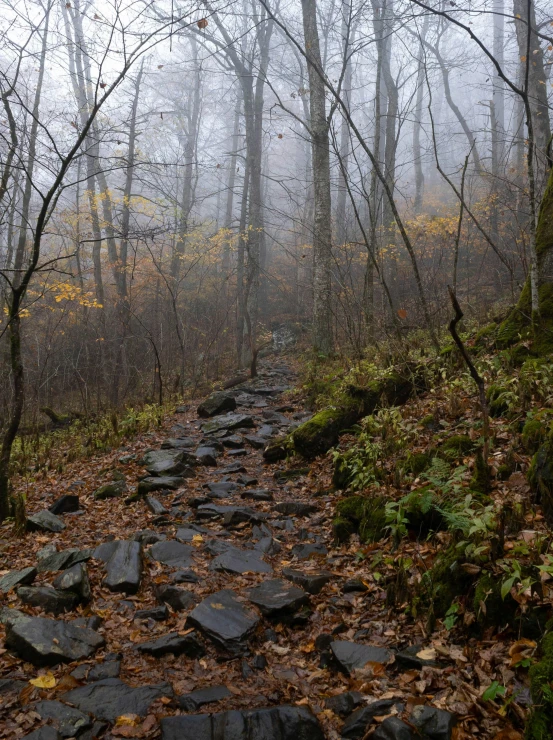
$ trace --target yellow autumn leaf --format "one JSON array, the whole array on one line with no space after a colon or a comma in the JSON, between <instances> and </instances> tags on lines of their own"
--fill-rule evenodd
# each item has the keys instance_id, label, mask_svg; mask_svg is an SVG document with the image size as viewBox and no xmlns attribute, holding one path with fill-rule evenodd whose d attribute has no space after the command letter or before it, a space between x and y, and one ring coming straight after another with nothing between
<instances>
[{"instance_id":1,"label":"yellow autumn leaf","mask_svg":"<svg viewBox=\"0 0 553 740\"><path fill-rule=\"evenodd\" d=\"M127 715L122 715L116 718L115 726L134 726L138 725L141 721L140 717L135 714L125 714Z\"/></svg>"},{"instance_id":2,"label":"yellow autumn leaf","mask_svg":"<svg viewBox=\"0 0 553 740\"><path fill-rule=\"evenodd\" d=\"M50 671L48 673L41 675L34 679L29 680L29 683L37 688L44 689L55 688L57 681L54 675Z\"/></svg>"},{"instance_id":3,"label":"yellow autumn leaf","mask_svg":"<svg viewBox=\"0 0 553 740\"><path fill-rule=\"evenodd\" d=\"M416 657L420 658L422 660L436 660L436 650L433 648L425 648L416 653Z\"/></svg>"}]
</instances>

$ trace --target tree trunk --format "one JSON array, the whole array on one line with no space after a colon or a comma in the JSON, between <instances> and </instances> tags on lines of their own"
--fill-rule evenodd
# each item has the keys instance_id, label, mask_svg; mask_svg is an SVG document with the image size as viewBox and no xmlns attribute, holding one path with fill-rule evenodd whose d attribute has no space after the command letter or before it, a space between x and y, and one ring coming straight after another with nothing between
<instances>
[{"instance_id":1,"label":"tree trunk","mask_svg":"<svg viewBox=\"0 0 553 740\"><path fill-rule=\"evenodd\" d=\"M422 156L420 138L422 123L423 100L425 79L425 70L424 43L428 29L429 21L429 16L425 15L421 32L421 37L419 47L419 56L417 70L417 86L413 128L413 155L415 174L415 186L414 209L415 214L419 215L422 211L424 189L424 174L422 164Z\"/></svg>"}]
</instances>

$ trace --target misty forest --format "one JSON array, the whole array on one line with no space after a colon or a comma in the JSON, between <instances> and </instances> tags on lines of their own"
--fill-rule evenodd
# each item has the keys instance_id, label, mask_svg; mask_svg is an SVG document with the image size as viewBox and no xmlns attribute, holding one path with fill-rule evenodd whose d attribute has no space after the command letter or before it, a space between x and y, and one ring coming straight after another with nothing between
<instances>
[{"instance_id":1,"label":"misty forest","mask_svg":"<svg viewBox=\"0 0 553 740\"><path fill-rule=\"evenodd\" d=\"M553 740L553 5L537 0L163 0L1 0L0 40L0 738L34 740L144 738L171 740Z\"/></svg>"}]
</instances>

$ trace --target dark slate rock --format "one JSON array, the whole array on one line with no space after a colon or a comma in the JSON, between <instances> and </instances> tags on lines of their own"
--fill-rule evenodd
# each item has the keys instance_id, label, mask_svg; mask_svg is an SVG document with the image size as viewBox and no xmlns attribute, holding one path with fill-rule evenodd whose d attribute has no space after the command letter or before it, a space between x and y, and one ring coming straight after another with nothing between
<instances>
[{"instance_id":1,"label":"dark slate rock","mask_svg":"<svg viewBox=\"0 0 553 740\"><path fill-rule=\"evenodd\" d=\"M373 646L346 641L335 641L330 644L330 649L337 663L342 671L347 675L356 669L363 669L367 663L374 663L387 664L393 656L393 652L385 648Z\"/></svg>"},{"instance_id":2,"label":"dark slate rock","mask_svg":"<svg viewBox=\"0 0 553 740\"><path fill-rule=\"evenodd\" d=\"M113 722L121 715L134 714L142 717L146 715L150 706L155 699L172 696L172 690L169 684L147 685L136 688L129 686L119 679L115 678L107 678L73 690L60 697L65 701L76 706L80 710L94 715L98 719Z\"/></svg>"},{"instance_id":3,"label":"dark slate rock","mask_svg":"<svg viewBox=\"0 0 553 740\"><path fill-rule=\"evenodd\" d=\"M266 519L266 515L249 507L243 506L228 506L212 504L201 504L197 510L197 517L203 519L216 519L222 517L224 526L235 526L243 522L259 522Z\"/></svg>"},{"instance_id":4,"label":"dark slate rock","mask_svg":"<svg viewBox=\"0 0 553 740\"><path fill-rule=\"evenodd\" d=\"M414 734L411 730L408 725L403 722L397 717L389 717L383 721L372 736L372 740L416 740L419 736Z\"/></svg>"},{"instance_id":5,"label":"dark slate rock","mask_svg":"<svg viewBox=\"0 0 553 740\"><path fill-rule=\"evenodd\" d=\"M216 494L217 497L225 498L234 491L238 488L237 484L231 481L220 481L206 484L207 489L212 493Z\"/></svg>"},{"instance_id":6,"label":"dark slate rock","mask_svg":"<svg viewBox=\"0 0 553 740\"><path fill-rule=\"evenodd\" d=\"M188 694L177 697L177 701L180 708L188 712L192 712L207 704L218 702L233 695L226 686L214 686L204 689L196 690Z\"/></svg>"},{"instance_id":7,"label":"dark slate rock","mask_svg":"<svg viewBox=\"0 0 553 740\"><path fill-rule=\"evenodd\" d=\"M95 556L95 551L92 547L81 550L75 548L71 548L59 552L55 552L39 560L37 567L37 572L52 572L67 569L78 563L88 561L91 557Z\"/></svg>"},{"instance_id":8,"label":"dark slate rock","mask_svg":"<svg viewBox=\"0 0 553 740\"><path fill-rule=\"evenodd\" d=\"M228 413L227 415L215 417L213 420L202 425L201 429L206 434L212 434L221 431L226 430L230 431L235 429L253 427L254 425L254 418L248 415Z\"/></svg>"},{"instance_id":9,"label":"dark slate rock","mask_svg":"<svg viewBox=\"0 0 553 740\"><path fill-rule=\"evenodd\" d=\"M175 571L170 577L170 581L175 584L182 583L197 583L201 580L194 571L190 569Z\"/></svg>"},{"instance_id":10,"label":"dark slate rock","mask_svg":"<svg viewBox=\"0 0 553 740\"><path fill-rule=\"evenodd\" d=\"M61 519L54 514L47 510L43 510L27 518L27 527L28 531L42 531L58 533L65 529L65 525Z\"/></svg>"},{"instance_id":11,"label":"dark slate rock","mask_svg":"<svg viewBox=\"0 0 553 740\"><path fill-rule=\"evenodd\" d=\"M146 477L139 482L137 488L137 495L142 496L156 491L173 490L177 490L184 482L184 478L180 476L162 476L158 477Z\"/></svg>"},{"instance_id":12,"label":"dark slate rock","mask_svg":"<svg viewBox=\"0 0 553 740\"><path fill-rule=\"evenodd\" d=\"M62 591L67 591L77 595L79 601L86 603L90 600L92 593L86 565L82 563L77 563L56 577L53 582L54 587Z\"/></svg>"},{"instance_id":13,"label":"dark slate rock","mask_svg":"<svg viewBox=\"0 0 553 740\"><path fill-rule=\"evenodd\" d=\"M247 472L246 468L244 467L242 463L231 463L231 464L221 469L220 473L224 474L243 473Z\"/></svg>"},{"instance_id":14,"label":"dark slate rock","mask_svg":"<svg viewBox=\"0 0 553 740\"><path fill-rule=\"evenodd\" d=\"M250 499L254 501L273 501L273 494L267 489L250 489L252 490L245 491L241 493L241 498L246 499Z\"/></svg>"},{"instance_id":15,"label":"dark slate rock","mask_svg":"<svg viewBox=\"0 0 553 740\"><path fill-rule=\"evenodd\" d=\"M133 535L133 540L140 542L143 546L150 545L154 544L161 541L165 541L167 538L165 534L159 533L152 530L145 529L138 532Z\"/></svg>"},{"instance_id":16,"label":"dark slate rock","mask_svg":"<svg viewBox=\"0 0 553 740\"><path fill-rule=\"evenodd\" d=\"M102 618L97 615L92 616L87 618L83 617L72 620L72 625L80 627L85 627L92 630L97 631L101 626L103 621Z\"/></svg>"},{"instance_id":17,"label":"dark slate rock","mask_svg":"<svg viewBox=\"0 0 553 740\"><path fill-rule=\"evenodd\" d=\"M164 441L161 445L161 449L189 449L196 446L196 439L191 437L180 437L178 438L169 438Z\"/></svg>"},{"instance_id":18,"label":"dark slate rock","mask_svg":"<svg viewBox=\"0 0 553 740\"><path fill-rule=\"evenodd\" d=\"M17 593L18 598L25 604L30 606L37 607L48 613L58 615L68 611L71 611L78 605L79 599L77 595L73 593L65 591L61 591L48 586L23 586L18 588Z\"/></svg>"},{"instance_id":19,"label":"dark slate rock","mask_svg":"<svg viewBox=\"0 0 553 740\"><path fill-rule=\"evenodd\" d=\"M342 736L343 740L361 740L366 734L373 721L374 717L388 714L397 701L396 700L381 700L373 702L367 706L359 708L350 715L346 720L342 729ZM389 738L385 734L382 738ZM396 736L392 735L392 739Z\"/></svg>"},{"instance_id":20,"label":"dark slate rock","mask_svg":"<svg viewBox=\"0 0 553 740\"><path fill-rule=\"evenodd\" d=\"M206 529L202 527L195 528L193 525L189 527L182 527L178 529L175 536L177 541L184 543L192 542L198 535L202 533L201 530Z\"/></svg>"},{"instance_id":21,"label":"dark slate rock","mask_svg":"<svg viewBox=\"0 0 553 740\"><path fill-rule=\"evenodd\" d=\"M140 620L147 620L151 619L155 621L164 621L169 618L169 612L167 607L164 603L164 605L155 607L148 609L142 609L135 612L134 618Z\"/></svg>"},{"instance_id":22,"label":"dark slate rock","mask_svg":"<svg viewBox=\"0 0 553 740\"><path fill-rule=\"evenodd\" d=\"M142 570L142 547L140 543L132 540L115 540L104 545L110 546L101 551L102 546L96 549L94 556L105 561L107 574L102 583L111 591L132 594L136 593L139 589ZM103 552L107 557L102 557Z\"/></svg>"},{"instance_id":23,"label":"dark slate rock","mask_svg":"<svg viewBox=\"0 0 553 740\"><path fill-rule=\"evenodd\" d=\"M24 687L28 686L28 682L14 679L0 679L0 696L15 693L19 693Z\"/></svg>"},{"instance_id":24,"label":"dark slate rock","mask_svg":"<svg viewBox=\"0 0 553 740\"><path fill-rule=\"evenodd\" d=\"M155 543L150 549L149 553L150 557L157 561L174 568L188 568L192 563L192 556L194 549L175 540L166 540L168 541Z\"/></svg>"},{"instance_id":25,"label":"dark slate rock","mask_svg":"<svg viewBox=\"0 0 553 740\"><path fill-rule=\"evenodd\" d=\"M230 456L235 457L239 457L247 455L247 450L243 448L239 448L241 449L230 449L227 451L227 455Z\"/></svg>"},{"instance_id":26,"label":"dark slate rock","mask_svg":"<svg viewBox=\"0 0 553 740\"><path fill-rule=\"evenodd\" d=\"M264 670L268 667L268 662L265 656L258 653L252 660L252 667L257 670Z\"/></svg>"},{"instance_id":27,"label":"dark slate rock","mask_svg":"<svg viewBox=\"0 0 553 740\"><path fill-rule=\"evenodd\" d=\"M244 439L252 448L257 449L262 449L266 446L267 442L267 438L259 435L245 435Z\"/></svg>"},{"instance_id":28,"label":"dark slate rock","mask_svg":"<svg viewBox=\"0 0 553 740\"><path fill-rule=\"evenodd\" d=\"M190 658L197 658L205 655L205 648L194 632L181 636L176 632L172 632L152 641L140 644L136 648L139 652L151 655L154 657L160 657L167 654L180 655L184 655Z\"/></svg>"},{"instance_id":29,"label":"dark slate rock","mask_svg":"<svg viewBox=\"0 0 553 740\"><path fill-rule=\"evenodd\" d=\"M262 437L264 437L266 441L269 438L273 435L273 427L269 425L264 424L259 428L257 432L257 436Z\"/></svg>"},{"instance_id":30,"label":"dark slate rock","mask_svg":"<svg viewBox=\"0 0 553 740\"><path fill-rule=\"evenodd\" d=\"M18 586L27 585L31 584L37 576L37 569L34 567L28 567L21 570L9 572L0 578L0 592L7 592Z\"/></svg>"},{"instance_id":31,"label":"dark slate rock","mask_svg":"<svg viewBox=\"0 0 553 740\"><path fill-rule=\"evenodd\" d=\"M218 647L233 655L242 655L247 649L246 642L254 632L259 622L258 616L252 611L245 608L233 591L226 589L210 595L197 606L188 617L190 624L201 630Z\"/></svg>"},{"instance_id":32,"label":"dark slate rock","mask_svg":"<svg viewBox=\"0 0 553 740\"><path fill-rule=\"evenodd\" d=\"M273 476L276 480L280 482L284 482L297 479L304 476L308 475L310 471L310 468L300 468L286 469L280 470L275 472Z\"/></svg>"},{"instance_id":33,"label":"dark slate rock","mask_svg":"<svg viewBox=\"0 0 553 740\"><path fill-rule=\"evenodd\" d=\"M314 512L318 511L318 507L311 504L294 501L287 501L278 503L273 507L275 511L288 516L308 516Z\"/></svg>"},{"instance_id":34,"label":"dark slate rock","mask_svg":"<svg viewBox=\"0 0 553 740\"><path fill-rule=\"evenodd\" d=\"M450 740L456 721L455 715L443 710L429 706L418 705L414 707L408 721L420 732L424 738L431 740Z\"/></svg>"},{"instance_id":35,"label":"dark slate rock","mask_svg":"<svg viewBox=\"0 0 553 740\"><path fill-rule=\"evenodd\" d=\"M161 719L161 740L183 740L188 737L197 740L324 740L324 733L317 719L307 707L282 705L282 706L244 711L234 711L212 714L185 715Z\"/></svg>"},{"instance_id":36,"label":"dark slate rock","mask_svg":"<svg viewBox=\"0 0 553 740\"><path fill-rule=\"evenodd\" d=\"M222 453L226 450L223 444L220 440L228 435L228 431L224 430L212 436L204 437L201 441L202 445L205 445L213 448L217 454Z\"/></svg>"},{"instance_id":37,"label":"dark slate rock","mask_svg":"<svg viewBox=\"0 0 553 740\"><path fill-rule=\"evenodd\" d=\"M281 546L275 539L270 536L261 538L254 546L254 549L266 554L273 555L277 554L282 550Z\"/></svg>"},{"instance_id":38,"label":"dark slate rock","mask_svg":"<svg viewBox=\"0 0 553 740\"><path fill-rule=\"evenodd\" d=\"M212 446L207 446L203 445L198 447L195 453L197 458L201 465L208 467L217 467L217 450Z\"/></svg>"},{"instance_id":39,"label":"dark slate rock","mask_svg":"<svg viewBox=\"0 0 553 740\"><path fill-rule=\"evenodd\" d=\"M105 732L108 728L108 723L99 721L95 721L90 729L86 730L80 735L78 740L98 740L98 738L103 737Z\"/></svg>"},{"instance_id":40,"label":"dark slate rock","mask_svg":"<svg viewBox=\"0 0 553 740\"><path fill-rule=\"evenodd\" d=\"M281 579L272 579L263 582L259 585L249 590L248 595L248 599L259 608L263 615L275 618L279 618L286 614L294 613L299 609L309 604L309 598L306 592L299 588Z\"/></svg>"},{"instance_id":41,"label":"dark slate rock","mask_svg":"<svg viewBox=\"0 0 553 740\"><path fill-rule=\"evenodd\" d=\"M240 434L235 434L227 437L223 438L222 442L225 447L233 449L238 449L243 448L244 439Z\"/></svg>"},{"instance_id":42,"label":"dark slate rock","mask_svg":"<svg viewBox=\"0 0 553 740\"><path fill-rule=\"evenodd\" d=\"M145 454L143 461L147 471L152 475L157 477L166 476L181 476L188 467L193 467L199 463L195 455L184 450L157 450Z\"/></svg>"},{"instance_id":43,"label":"dark slate rock","mask_svg":"<svg viewBox=\"0 0 553 740\"><path fill-rule=\"evenodd\" d=\"M272 567L263 560L259 554L253 551L241 550L232 546L213 559L209 566L210 570L242 574L247 572L260 573L272 573Z\"/></svg>"},{"instance_id":44,"label":"dark slate rock","mask_svg":"<svg viewBox=\"0 0 553 740\"><path fill-rule=\"evenodd\" d=\"M156 498L150 495L146 495L144 498L145 503L147 507L153 514L158 516L169 513L167 508Z\"/></svg>"},{"instance_id":45,"label":"dark slate rock","mask_svg":"<svg viewBox=\"0 0 553 740\"><path fill-rule=\"evenodd\" d=\"M71 623L38 617L29 617L23 616L7 622L5 646L14 650L20 657L36 666L50 666L88 658L97 650L104 645L104 639L93 630L75 626Z\"/></svg>"},{"instance_id":46,"label":"dark slate rock","mask_svg":"<svg viewBox=\"0 0 553 740\"><path fill-rule=\"evenodd\" d=\"M74 708L57 701L46 700L38 702L33 708L42 719L46 719L53 720L53 724L58 730L61 736L65 738L75 737L85 730L92 726L92 721L89 716Z\"/></svg>"},{"instance_id":47,"label":"dark slate rock","mask_svg":"<svg viewBox=\"0 0 553 740\"><path fill-rule=\"evenodd\" d=\"M341 717L346 717L352 713L356 707L360 705L363 701L362 693L354 691L349 691L330 697L325 700L325 706L335 714Z\"/></svg>"},{"instance_id":48,"label":"dark slate rock","mask_svg":"<svg viewBox=\"0 0 553 740\"><path fill-rule=\"evenodd\" d=\"M121 670L121 660L105 660L104 662L94 665L88 673L87 678L88 682L93 682L110 678L118 678Z\"/></svg>"},{"instance_id":49,"label":"dark slate rock","mask_svg":"<svg viewBox=\"0 0 553 740\"><path fill-rule=\"evenodd\" d=\"M103 485L96 490L93 495L96 500L105 500L111 498L119 498L127 489L125 480L116 480Z\"/></svg>"},{"instance_id":50,"label":"dark slate rock","mask_svg":"<svg viewBox=\"0 0 553 740\"><path fill-rule=\"evenodd\" d=\"M197 410L198 416L205 418L209 418L227 411L234 411L237 406L235 396L226 392L214 392L209 396L199 405Z\"/></svg>"},{"instance_id":51,"label":"dark slate rock","mask_svg":"<svg viewBox=\"0 0 553 740\"><path fill-rule=\"evenodd\" d=\"M328 571L322 570L315 572L304 572L290 568L284 568L281 575L302 588L309 593L314 595L319 593L327 583L331 581L334 576Z\"/></svg>"},{"instance_id":52,"label":"dark slate rock","mask_svg":"<svg viewBox=\"0 0 553 740\"><path fill-rule=\"evenodd\" d=\"M252 486L258 484L258 479L252 476L246 475L241 475L236 478L236 482L241 485L246 486Z\"/></svg>"},{"instance_id":53,"label":"dark slate rock","mask_svg":"<svg viewBox=\"0 0 553 740\"><path fill-rule=\"evenodd\" d=\"M321 543L309 543L305 544L297 544L292 549L292 554L296 556L299 559L303 560L318 556L327 556L328 551L325 545Z\"/></svg>"},{"instance_id":54,"label":"dark slate rock","mask_svg":"<svg viewBox=\"0 0 553 740\"><path fill-rule=\"evenodd\" d=\"M21 738L21 740L61 740L61 736L59 732L53 727L49 725L45 725L40 728Z\"/></svg>"},{"instance_id":55,"label":"dark slate rock","mask_svg":"<svg viewBox=\"0 0 553 740\"><path fill-rule=\"evenodd\" d=\"M360 579L350 579L344 583L342 589L343 593L348 593L365 592L368 590L368 586Z\"/></svg>"},{"instance_id":56,"label":"dark slate rock","mask_svg":"<svg viewBox=\"0 0 553 740\"><path fill-rule=\"evenodd\" d=\"M38 550L36 554L37 561L39 561L48 557L57 552L57 547L55 543L51 542L44 547Z\"/></svg>"},{"instance_id":57,"label":"dark slate rock","mask_svg":"<svg viewBox=\"0 0 553 740\"><path fill-rule=\"evenodd\" d=\"M177 586L172 585L160 584L156 589L156 595L159 601L167 604L176 611L180 611L190 609L196 604L196 599L193 593Z\"/></svg>"},{"instance_id":58,"label":"dark slate rock","mask_svg":"<svg viewBox=\"0 0 553 740\"><path fill-rule=\"evenodd\" d=\"M414 668L419 670L426 666L436 666L439 664L434 660L430 660L418 657L417 654L423 650L423 645L414 645L395 653L396 663L401 669L409 669Z\"/></svg>"},{"instance_id":59,"label":"dark slate rock","mask_svg":"<svg viewBox=\"0 0 553 740\"><path fill-rule=\"evenodd\" d=\"M66 494L57 499L49 508L50 512L56 515L78 511L80 508L79 496L72 494Z\"/></svg>"}]
</instances>

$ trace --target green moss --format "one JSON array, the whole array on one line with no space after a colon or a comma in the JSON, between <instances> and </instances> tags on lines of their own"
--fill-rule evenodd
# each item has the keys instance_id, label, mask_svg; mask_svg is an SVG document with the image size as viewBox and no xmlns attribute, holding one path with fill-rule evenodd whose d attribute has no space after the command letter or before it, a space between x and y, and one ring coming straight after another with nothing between
<instances>
[{"instance_id":1,"label":"green moss","mask_svg":"<svg viewBox=\"0 0 553 740\"><path fill-rule=\"evenodd\" d=\"M336 506L337 515L333 522L334 537L340 542L346 541L353 532L357 532L362 542L366 543L378 541L384 536L386 523L385 516L385 501L383 497L368 497L357 495L342 499Z\"/></svg>"},{"instance_id":2,"label":"green moss","mask_svg":"<svg viewBox=\"0 0 553 740\"><path fill-rule=\"evenodd\" d=\"M493 322L482 328L475 334L474 345L477 348L484 348L488 346L490 340L494 339L497 331L498 325L494 322Z\"/></svg>"},{"instance_id":3,"label":"green moss","mask_svg":"<svg viewBox=\"0 0 553 740\"><path fill-rule=\"evenodd\" d=\"M426 453L409 453L406 458L403 464L403 468L406 473L410 473L417 476L429 468L432 462L431 454Z\"/></svg>"},{"instance_id":4,"label":"green moss","mask_svg":"<svg viewBox=\"0 0 553 740\"><path fill-rule=\"evenodd\" d=\"M514 473L517 465L513 462L507 462L502 464L498 467L496 476L498 480L503 481L507 480Z\"/></svg>"},{"instance_id":5,"label":"green moss","mask_svg":"<svg viewBox=\"0 0 553 740\"><path fill-rule=\"evenodd\" d=\"M474 443L468 435L454 435L443 442L438 449L438 456L450 461L455 461L471 453L474 449Z\"/></svg>"},{"instance_id":6,"label":"green moss","mask_svg":"<svg viewBox=\"0 0 553 740\"><path fill-rule=\"evenodd\" d=\"M507 411L509 407L504 395L506 389L498 384L493 384L489 386L486 394L488 403L489 412L492 417L498 417L503 415Z\"/></svg>"},{"instance_id":7,"label":"green moss","mask_svg":"<svg viewBox=\"0 0 553 740\"><path fill-rule=\"evenodd\" d=\"M553 725L553 633L548 633L543 639L540 646L541 660L529 669L531 695L534 706L525 727L525 740L549 740L551 736L551 729Z\"/></svg>"},{"instance_id":8,"label":"green moss","mask_svg":"<svg viewBox=\"0 0 553 740\"><path fill-rule=\"evenodd\" d=\"M456 348L454 344L449 344L440 350L439 355L441 357L442 357L446 358L451 356L454 352Z\"/></svg>"},{"instance_id":9,"label":"green moss","mask_svg":"<svg viewBox=\"0 0 553 740\"><path fill-rule=\"evenodd\" d=\"M435 418L433 414L429 414L421 419L419 423L425 428L431 428L435 426Z\"/></svg>"},{"instance_id":10,"label":"green moss","mask_svg":"<svg viewBox=\"0 0 553 740\"><path fill-rule=\"evenodd\" d=\"M471 490L481 494L488 494L491 490L491 471L490 467L483 457L481 450L478 450L475 459L474 469L470 484Z\"/></svg>"},{"instance_id":11,"label":"green moss","mask_svg":"<svg viewBox=\"0 0 553 740\"><path fill-rule=\"evenodd\" d=\"M546 519L549 524L553 524L553 443L548 439L538 450L533 457L527 475L528 481L535 495L536 501L541 504Z\"/></svg>"},{"instance_id":12,"label":"green moss","mask_svg":"<svg viewBox=\"0 0 553 740\"><path fill-rule=\"evenodd\" d=\"M524 448L531 453L535 453L538 449L545 441L550 431L550 426L552 415L551 410L542 409L533 418L526 421L522 429L521 438Z\"/></svg>"},{"instance_id":13,"label":"green moss","mask_svg":"<svg viewBox=\"0 0 553 740\"><path fill-rule=\"evenodd\" d=\"M457 597L468 592L472 584L474 577L464 571L461 567L459 550L452 544L448 549L437 557L431 569L425 572L421 581L421 603L431 612L434 617L443 617L451 606Z\"/></svg>"},{"instance_id":14,"label":"green moss","mask_svg":"<svg viewBox=\"0 0 553 740\"><path fill-rule=\"evenodd\" d=\"M521 367L528 359L532 357L532 352L528 346L524 343L520 343L515 345L508 350L508 358L511 365L515 367Z\"/></svg>"}]
</instances>

